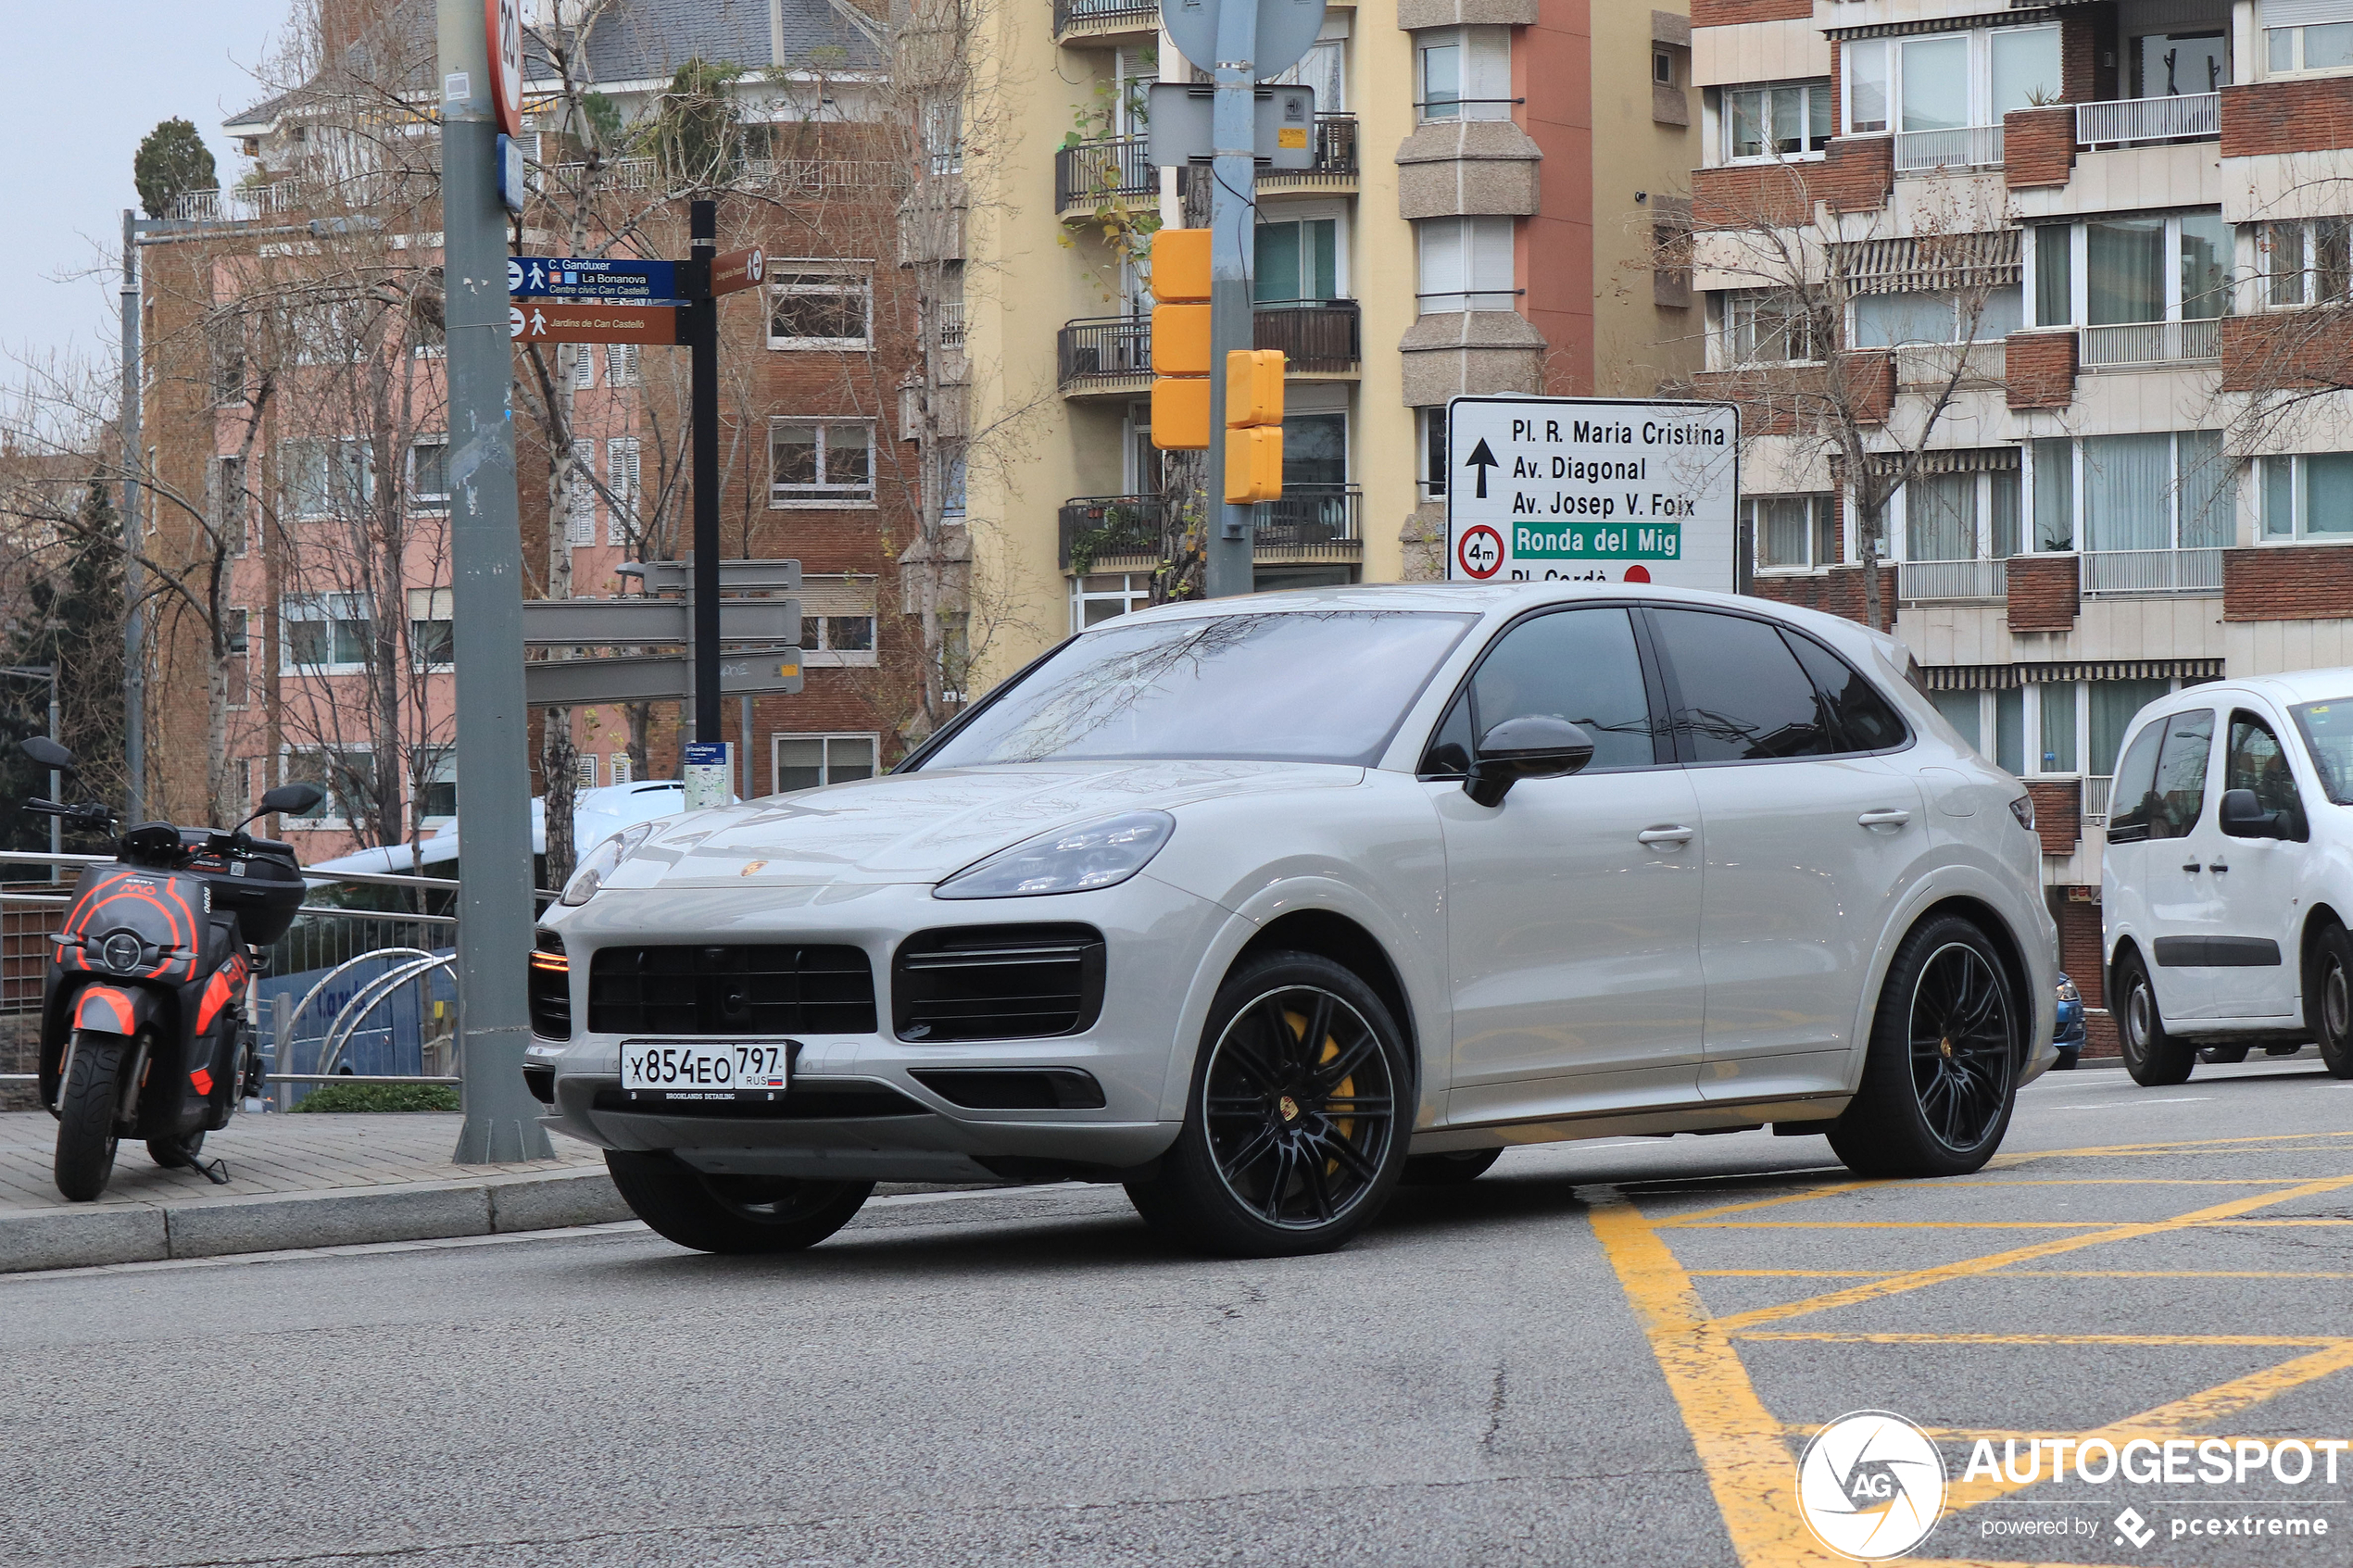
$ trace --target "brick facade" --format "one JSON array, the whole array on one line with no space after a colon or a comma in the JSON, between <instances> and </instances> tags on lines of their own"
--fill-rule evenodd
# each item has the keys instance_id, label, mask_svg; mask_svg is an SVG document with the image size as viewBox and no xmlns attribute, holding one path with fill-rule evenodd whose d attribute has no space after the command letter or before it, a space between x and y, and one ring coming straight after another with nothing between
<instances>
[{"instance_id":1,"label":"brick facade","mask_svg":"<svg viewBox=\"0 0 2353 1568\"><path fill-rule=\"evenodd\" d=\"M2080 609L2079 557L2071 554L2023 554L2010 558L2007 568L2007 628L2013 633L2065 633L2072 630Z\"/></svg>"},{"instance_id":2,"label":"brick facade","mask_svg":"<svg viewBox=\"0 0 2353 1568\"><path fill-rule=\"evenodd\" d=\"M2353 146L2353 77L2318 77L2228 84L2220 89L2220 156L2225 159Z\"/></svg>"},{"instance_id":3,"label":"brick facade","mask_svg":"<svg viewBox=\"0 0 2353 1568\"><path fill-rule=\"evenodd\" d=\"M2066 408L2072 401L2078 364L2078 335L2072 329L2016 332L2007 337L2005 356L2007 406L2013 409Z\"/></svg>"},{"instance_id":4,"label":"brick facade","mask_svg":"<svg viewBox=\"0 0 2353 1568\"><path fill-rule=\"evenodd\" d=\"M1886 207L1894 188L1894 140L1885 134L1856 137L1836 137L1829 144L1824 161L1814 182L1821 196L1834 212L1874 211Z\"/></svg>"},{"instance_id":5,"label":"brick facade","mask_svg":"<svg viewBox=\"0 0 2353 1568\"><path fill-rule=\"evenodd\" d=\"M1749 590L1752 596L1777 603L1818 610L1859 622L1866 621L1866 597L1865 567L1857 565L1836 567L1816 573L1755 577ZM1892 562L1880 565L1882 629L1892 624L1895 605L1896 573Z\"/></svg>"},{"instance_id":6,"label":"brick facade","mask_svg":"<svg viewBox=\"0 0 2353 1568\"><path fill-rule=\"evenodd\" d=\"M2275 546L2228 549L2224 554L2223 619L2228 621L2338 619L2353 611L2353 546Z\"/></svg>"},{"instance_id":7,"label":"brick facade","mask_svg":"<svg viewBox=\"0 0 2353 1568\"><path fill-rule=\"evenodd\" d=\"M1883 424L1893 408L1896 387L1894 353L1888 349L1849 350L1835 356L1832 368L1837 378L1836 388L1843 395L1855 422L1866 425Z\"/></svg>"},{"instance_id":8,"label":"brick facade","mask_svg":"<svg viewBox=\"0 0 2353 1568\"><path fill-rule=\"evenodd\" d=\"M1807 182L1818 166L1790 163L1766 163L1696 169L1692 171L1692 220L1695 230L1742 230L1804 225L1811 221L1813 196Z\"/></svg>"},{"instance_id":9,"label":"brick facade","mask_svg":"<svg viewBox=\"0 0 2353 1568\"><path fill-rule=\"evenodd\" d=\"M2227 392L2273 392L2291 389L2353 386L2353 325L2337 310L2292 309L2223 318L2221 326L2221 389Z\"/></svg>"},{"instance_id":10,"label":"brick facade","mask_svg":"<svg viewBox=\"0 0 2353 1568\"><path fill-rule=\"evenodd\" d=\"M2066 184L2075 162L2075 111L2070 106L2012 109L2004 116L2005 182L2011 190Z\"/></svg>"},{"instance_id":11,"label":"brick facade","mask_svg":"<svg viewBox=\"0 0 2353 1568\"><path fill-rule=\"evenodd\" d=\"M1827 368L1817 364L1704 372L1692 377L1695 395L1708 399L1735 402L1741 406L1741 426L1743 436L1795 434L1814 430L1829 395Z\"/></svg>"},{"instance_id":12,"label":"brick facade","mask_svg":"<svg viewBox=\"0 0 2353 1568\"><path fill-rule=\"evenodd\" d=\"M2081 781L2075 779L2027 781L2026 787L2033 804L2037 831L2045 856L2062 858L2072 854L2081 838Z\"/></svg>"},{"instance_id":13,"label":"brick facade","mask_svg":"<svg viewBox=\"0 0 2353 1568\"><path fill-rule=\"evenodd\" d=\"M1692 27L1721 26L1785 19L1810 19L1814 9L1812 0L1692 0L1690 21Z\"/></svg>"}]
</instances>

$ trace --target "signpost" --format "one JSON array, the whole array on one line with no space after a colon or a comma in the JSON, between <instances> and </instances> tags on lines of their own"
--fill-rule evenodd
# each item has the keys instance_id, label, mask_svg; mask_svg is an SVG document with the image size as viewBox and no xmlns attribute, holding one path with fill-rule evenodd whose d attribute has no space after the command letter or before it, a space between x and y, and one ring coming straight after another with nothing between
<instances>
[{"instance_id":1,"label":"signpost","mask_svg":"<svg viewBox=\"0 0 2353 1568\"><path fill-rule=\"evenodd\" d=\"M759 284L764 277L764 253L757 247L729 253L717 257L712 264L711 291L713 295L723 295Z\"/></svg>"},{"instance_id":2,"label":"signpost","mask_svg":"<svg viewBox=\"0 0 2353 1568\"><path fill-rule=\"evenodd\" d=\"M799 592L802 585L801 563L796 558L724 558L720 563L720 584L723 594ZM691 555L685 561L662 560L623 563L616 569L620 576L638 578L646 594L688 594L692 586L694 563Z\"/></svg>"},{"instance_id":3,"label":"signpost","mask_svg":"<svg viewBox=\"0 0 2353 1568\"><path fill-rule=\"evenodd\" d=\"M1148 157L1156 166L1170 166L1212 158L1214 143L1213 134L1214 88L1189 83L1153 83L1149 90ZM1255 86L1253 157L1275 170L1303 170L1315 168L1315 92L1311 86Z\"/></svg>"},{"instance_id":4,"label":"signpost","mask_svg":"<svg viewBox=\"0 0 2353 1568\"><path fill-rule=\"evenodd\" d=\"M629 306L543 303L533 301L509 307L510 338L522 343L616 343L666 345L683 342L681 320L684 309L673 305Z\"/></svg>"},{"instance_id":5,"label":"signpost","mask_svg":"<svg viewBox=\"0 0 2353 1568\"><path fill-rule=\"evenodd\" d=\"M1448 579L1471 582L1568 581L1627 582L1730 591L1736 588L1735 529L1738 495L1738 413L1732 404L1498 395L1456 397L1448 407Z\"/></svg>"},{"instance_id":6,"label":"signpost","mask_svg":"<svg viewBox=\"0 0 2353 1568\"><path fill-rule=\"evenodd\" d=\"M695 695L690 660L681 653L541 662L525 666L527 702L532 707L591 706L610 703L682 699ZM730 696L799 694L804 682L799 649L724 654L720 662L722 694Z\"/></svg>"},{"instance_id":7,"label":"signpost","mask_svg":"<svg viewBox=\"0 0 2353 1568\"><path fill-rule=\"evenodd\" d=\"M692 640L691 604L680 599L631 597L533 600L523 604L525 645L542 646L684 646ZM722 642L797 646L801 636L799 602L789 599L723 601L719 608Z\"/></svg>"},{"instance_id":8,"label":"signpost","mask_svg":"<svg viewBox=\"0 0 2353 1568\"><path fill-rule=\"evenodd\" d=\"M518 297L612 302L678 301L677 264L661 259L514 257L508 263L509 295Z\"/></svg>"}]
</instances>

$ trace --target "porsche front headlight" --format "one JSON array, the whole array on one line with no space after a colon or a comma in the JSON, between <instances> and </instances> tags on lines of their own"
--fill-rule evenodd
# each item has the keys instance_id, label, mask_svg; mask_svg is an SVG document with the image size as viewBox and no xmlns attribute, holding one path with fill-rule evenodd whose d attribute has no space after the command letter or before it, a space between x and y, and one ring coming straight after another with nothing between
<instances>
[{"instance_id":1,"label":"porsche front headlight","mask_svg":"<svg viewBox=\"0 0 2353 1568\"><path fill-rule=\"evenodd\" d=\"M986 858L943 880L934 890L935 898L973 899L1052 895L1094 890L1126 882L1153 859L1173 834L1175 820L1165 812L1148 809L1039 835Z\"/></svg>"},{"instance_id":2,"label":"porsche front headlight","mask_svg":"<svg viewBox=\"0 0 2353 1568\"><path fill-rule=\"evenodd\" d=\"M647 822L635 825L605 840L581 864L565 887L560 901L565 906L576 906L587 903L606 880L651 834L655 824Z\"/></svg>"}]
</instances>

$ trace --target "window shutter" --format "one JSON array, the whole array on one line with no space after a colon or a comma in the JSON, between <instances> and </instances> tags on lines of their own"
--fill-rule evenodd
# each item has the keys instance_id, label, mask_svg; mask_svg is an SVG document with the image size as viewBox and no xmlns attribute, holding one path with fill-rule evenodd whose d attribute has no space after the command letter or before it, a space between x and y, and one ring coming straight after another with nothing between
<instances>
[{"instance_id":1,"label":"window shutter","mask_svg":"<svg viewBox=\"0 0 2353 1568\"><path fill-rule=\"evenodd\" d=\"M612 754L610 759L610 783L614 785L625 785L634 782L634 762L630 753L624 751Z\"/></svg>"},{"instance_id":2,"label":"window shutter","mask_svg":"<svg viewBox=\"0 0 2353 1568\"><path fill-rule=\"evenodd\" d=\"M639 444L635 438L611 438L607 441L607 484L615 503L608 507L609 519L606 544L612 546L627 546L631 528L635 525L638 501Z\"/></svg>"},{"instance_id":3,"label":"window shutter","mask_svg":"<svg viewBox=\"0 0 2353 1568\"><path fill-rule=\"evenodd\" d=\"M2301 25L2332 23L2353 20L2353 0L2265 0L2261 12L2261 25L2267 29Z\"/></svg>"},{"instance_id":4,"label":"window shutter","mask_svg":"<svg viewBox=\"0 0 2353 1568\"><path fill-rule=\"evenodd\" d=\"M574 345L573 348L571 366L572 385L576 389L589 389L594 387L595 357L592 349L584 345Z\"/></svg>"},{"instance_id":5,"label":"window shutter","mask_svg":"<svg viewBox=\"0 0 2353 1568\"><path fill-rule=\"evenodd\" d=\"M1513 220L1507 217L1485 217L1466 220L1470 243L1470 283L1473 291L1500 291L1507 294L1514 286ZM1469 307L1474 309L1511 309L1509 300L1473 299Z\"/></svg>"},{"instance_id":6,"label":"window shutter","mask_svg":"<svg viewBox=\"0 0 2353 1568\"><path fill-rule=\"evenodd\" d=\"M575 438L572 444L574 471L570 478L567 498L566 543L570 545L589 545L595 542L596 493L588 478L594 471L595 442L590 438ZM581 357L585 361L589 358L584 353Z\"/></svg>"}]
</instances>

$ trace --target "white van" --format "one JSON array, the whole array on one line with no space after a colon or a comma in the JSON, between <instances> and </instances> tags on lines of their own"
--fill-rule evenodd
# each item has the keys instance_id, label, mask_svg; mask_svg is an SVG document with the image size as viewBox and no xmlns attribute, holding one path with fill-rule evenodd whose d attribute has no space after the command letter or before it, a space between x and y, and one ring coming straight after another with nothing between
<instances>
[{"instance_id":1,"label":"white van","mask_svg":"<svg viewBox=\"0 0 2353 1568\"><path fill-rule=\"evenodd\" d=\"M2314 1040L2334 1076L2353 1079L2353 668L2248 678L2186 688L2150 704L2133 721L2114 779L2103 869L2103 931L2109 999L2127 1068L2142 1085L2175 1085L2189 1077L2197 1058L2235 1062L2256 1046L2281 1051Z\"/></svg>"}]
</instances>

